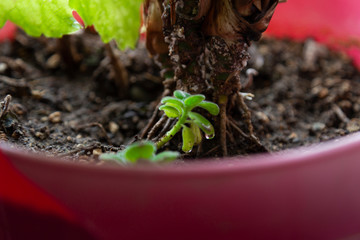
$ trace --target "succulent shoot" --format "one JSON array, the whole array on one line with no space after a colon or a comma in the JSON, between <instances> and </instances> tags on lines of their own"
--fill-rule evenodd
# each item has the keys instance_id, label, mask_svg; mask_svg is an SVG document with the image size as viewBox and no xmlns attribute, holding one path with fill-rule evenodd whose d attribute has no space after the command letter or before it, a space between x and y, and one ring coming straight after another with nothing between
<instances>
[{"instance_id":1,"label":"succulent shoot","mask_svg":"<svg viewBox=\"0 0 360 240\"><path fill-rule=\"evenodd\" d=\"M192 111L194 108L199 107L204 109L214 116L219 114L219 108L217 104L205 100L205 96L200 94L192 95L183 91L177 90L173 93L174 97L164 97L161 102L163 104L158 108L165 112L166 116L170 118L176 118L178 119L176 123L155 145L159 148L169 141L182 129L182 138L183 142L182 149L185 152L190 152L193 147L201 143L202 139L202 132L204 133L206 138L210 139L214 137L215 133L213 125L204 117L200 114Z\"/></svg>"},{"instance_id":2,"label":"succulent shoot","mask_svg":"<svg viewBox=\"0 0 360 240\"><path fill-rule=\"evenodd\" d=\"M134 164L142 160L153 163L168 162L176 159L180 155L178 152L170 151L166 151L156 154L157 149L155 143L148 141L144 141L140 142L136 142L130 145L123 150L117 153L106 153L101 155L100 158L102 160L113 160L123 165Z\"/></svg>"}]
</instances>

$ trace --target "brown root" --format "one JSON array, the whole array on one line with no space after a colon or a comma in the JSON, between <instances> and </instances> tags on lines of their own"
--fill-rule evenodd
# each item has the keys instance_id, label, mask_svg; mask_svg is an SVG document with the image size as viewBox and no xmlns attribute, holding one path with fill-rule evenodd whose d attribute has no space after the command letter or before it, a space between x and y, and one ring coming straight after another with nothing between
<instances>
[{"instance_id":1,"label":"brown root","mask_svg":"<svg viewBox=\"0 0 360 240\"><path fill-rule=\"evenodd\" d=\"M155 131L154 126L158 124L159 119L161 119L162 115L160 111L159 112L159 108L161 105L160 99L159 102L155 108L155 109L148 123L145 127L143 131L141 133L139 138L143 140L146 136L146 139L151 139L151 137L149 137L150 132ZM173 79L167 79L163 81L164 89L164 91L161 97L161 98L171 95L174 90L175 86L174 81Z\"/></svg>"},{"instance_id":2,"label":"brown root","mask_svg":"<svg viewBox=\"0 0 360 240\"><path fill-rule=\"evenodd\" d=\"M156 122L156 123L151 129L148 134L146 139L149 140L155 138L155 134L159 131L159 129L163 128L163 127L167 120L168 119L166 115L162 115L159 121Z\"/></svg>"}]
</instances>

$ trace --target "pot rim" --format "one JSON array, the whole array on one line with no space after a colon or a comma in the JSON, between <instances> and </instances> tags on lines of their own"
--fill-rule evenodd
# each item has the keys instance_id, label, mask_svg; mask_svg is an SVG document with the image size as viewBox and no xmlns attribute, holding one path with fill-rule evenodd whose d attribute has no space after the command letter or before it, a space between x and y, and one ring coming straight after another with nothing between
<instances>
[{"instance_id":1,"label":"pot rim","mask_svg":"<svg viewBox=\"0 0 360 240\"><path fill-rule=\"evenodd\" d=\"M296 148L284 150L274 153L256 154L244 157L228 157L224 159L201 159L195 162L187 162L183 164L155 165L139 165L132 167L123 167L116 165L104 164L106 165L84 164L71 162L59 157L49 157L39 153L32 153L18 147L5 143L0 143L0 151L12 162L16 165L19 163L43 165L45 167L56 167L65 171L79 171L106 172L114 174L145 175L167 175L171 176L186 175L195 175L199 176L208 175L218 175L239 174L252 172L267 171L275 169L284 168L295 167L333 160L338 161L342 161L342 156L350 154L360 156L360 132L359 132L324 142Z\"/></svg>"}]
</instances>

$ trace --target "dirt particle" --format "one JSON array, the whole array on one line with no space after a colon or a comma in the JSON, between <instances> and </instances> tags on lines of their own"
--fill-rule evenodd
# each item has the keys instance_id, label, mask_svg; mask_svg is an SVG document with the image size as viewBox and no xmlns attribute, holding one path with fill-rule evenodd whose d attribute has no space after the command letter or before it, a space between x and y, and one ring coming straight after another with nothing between
<instances>
[{"instance_id":1,"label":"dirt particle","mask_svg":"<svg viewBox=\"0 0 360 240\"><path fill-rule=\"evenodd\" d=\"M26 110L24 106L18 103L13 103L10 108L10 110L14 113L19 116L24 115L26 112Z\"/></svg>"},{"instance_id":2,"label":"dirt particle","mask_svg":"<svg viewBox=\"0 0 360 240\"><path fill-rule=\"evenodd\" d=\"M93 155L98 156L102 154L102 149L100 148L96 148L98 149L94 149L92 152Z\"/></svg>"},{"instance_id":3,"label":"dirt particle","mask_svg":"<svg viewBox=\"0 0 360 240\"><path fill-rule=\"evenodd\" d=\"M255 116L261 121L266 124L270 122L270 121L269 117L263 112L259 111L255 113Z\"/></svg>"},{"instance_id":4,"label":"dirt particle","mask_svg":"<svg viewBox=\"0 0 360 240\"><path fill-rule=\"evenodd\" d=\"M318 96L321 100L322 99L328 96L329 92L328 88L321 88L321 89L318 94Z\"/></svg>"},{"instance_id":5,"label":"dirt particle","mask_svg":"<svg viewBox=\"0 0 360 240\"><path fill-rule=\"evenodd\" d=\"M7 68L7 64L4 63L0 63L0 72L1 74L5 72L6 71L8 67Z\"/></svg>"},{"instance_id":6,"label":"dirt particle","mask_svg":"<svg viewBox=\"0 0 360 240\"><path fill-rule=\"evenodd\" d=\"M8 139L5 133L1 131L0 132L0 142L4 142L8 141Z\"/></svg>"},{"instance_id":7,"label":"dirt particle","mask_svg":"<svg viewBox=\"0 0 360 240\"><path fill-rule=\"evenodd\" d=\"M53 54L51 57L50 56L46 62L46 66L50 69L54 69L58 67L59 67L59 66L61 59L61 58L59 54Z\"/></svg>"},{"instance_id":8,"label":"dirt particle","mask_svg":"<svg viewBox=\"0 0 360 240\"><path fill-rule=\"evenodd\" d=\"M52 113L48 116L50 122L55 123L57 123L61 122L61 112L57 111Z\"/></svg>"},{"instance_id":9,"label":"dirt particle","mask_svg":"<svg viewBox=\"0 0 360 240\"><path fill-rule=\"evenodd\" d=\"M319 122L315 122L314 124L313 122L312 129L311 127L312 131L316 132L324 130L326 126L324 123Z\"/></svg>"},{"instance_id":10,"label":"dirt particle","mask_svg":"<svg viewBox=\"0 0 360 240\"><path fill-rule=\"evenodd\" d=\"M32 89L31 94L34 99L42 99L45 93L45 91L43 90L33 90Z\"/></svg>"},{"instance_id":11,"label":"dirt particle","mask_svg":"<svg viewBox=\"0 0 360 240\"><path fill-rule=\"evenodd\" d=\"M65 101L63 104L64 109L68 112L72 112L73 111L73 107L72 106L69 102Z\"/></svg>"},{"instance_id":12,"label":"dirt particle","mask_svg":"<svg viewBox=\"0 0 360 240\"><path fill-rule=\"evenodd\" d=\"M112 134L115 134L119 129L119 125L116 123L112 121L110 122L109 123L109 129Z\"/></svg>"},{"instance_id":13,"label":"dirt particle","mask_svg":"<svg viewBox=\"0 0 360 240\"><path fill-rule=\"evenodd\" d=\"M296 132L292 132L288 137L289 139L293 140L297 138L298 138L298 136Z\"/></svg>"},{"instance_id":14,"label":"dirt particle","mask_svg":"<svg viewBox=\"0 0 360 240\"><path fill-rule=\"evenodd\" d=\"M80 149L78 148L84 148L84 145L82 144L77 144L76 147L76 148Z\"/></svg>"},{"instance_id":15,"label":"dirt particle","mask_svg":"<svg viewBox=\"0 0 360 240\"><path fill-rule=\"evenodd\" d=\"M356 118L354 119L352 119L348 122L346 127L347 131L351 132L355 132L360 130L360 119Z\"/></svg>"},{"instance_id":16,"label":"dirt particle","mask_svg":"<svg viewBox=\"0 0 360 240\"><path fill-rule=\"evenodd\" d=\"M43 140L46 138L45 134L41 132L35 132L35 136L40 139Z\"/></svg>"},{"instance_id":17,"label":"dirt particle","mask_svg":"<svg viewBox=\"0 0 360 240\"><path fill-rule=\"evenodd\" d=\"M50 119L46 116L44 116L40 118L40 121L42 122L46 122Z\"/></svg>"}]
</instances>

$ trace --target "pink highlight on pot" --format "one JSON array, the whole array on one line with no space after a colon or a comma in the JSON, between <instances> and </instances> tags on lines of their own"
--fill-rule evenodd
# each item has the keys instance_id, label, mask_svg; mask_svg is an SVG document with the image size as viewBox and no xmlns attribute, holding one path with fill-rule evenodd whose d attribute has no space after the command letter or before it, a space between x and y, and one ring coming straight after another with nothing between
<instances>
[{"instance_id":1,"label":"pink highlight on pot","mask_svg":"<svg viewBox=\"0 0 360 240\"><path fill-rule=\"evenodd\" d=\"M75 218L73 214L44 191L42 190L29 179L24 175L19 172L11 163L5 155L0 151L0 167L1 171L0 180L0 202L5 201L42 212L59 216L72 222Z\"/></svg>"},{"instance_id":2,"label":"pink highlight on pot","mask_svg":"<svg viewBox=\"0 0 360 240\"><path fill-rule=\"evenodd\" d=\"M347 50L347 53L354 61L355 66L357 66L359 70L360 68L360 48L355 47L351 47L351 48Z\"/></svg>"},{"instance_id":3,"label":"pink highlight on pot","mask_svg":"<svg viewBox=\"0 0 360 240\"><path fill-rule=\"evenodd\" d=\"M358 52L360 51L360 1L356 0L334 0L330 1L326 0L304 0L300 1L294 0L290 0L283 4L279 4L271 21L268 29L266 33L269 35L282 38L289 37L296 40L303 40L307 38L312 38L336 50L343 51L353 58L355 64L360 70L360 57Z\"/></svg>"}]
</instances>

